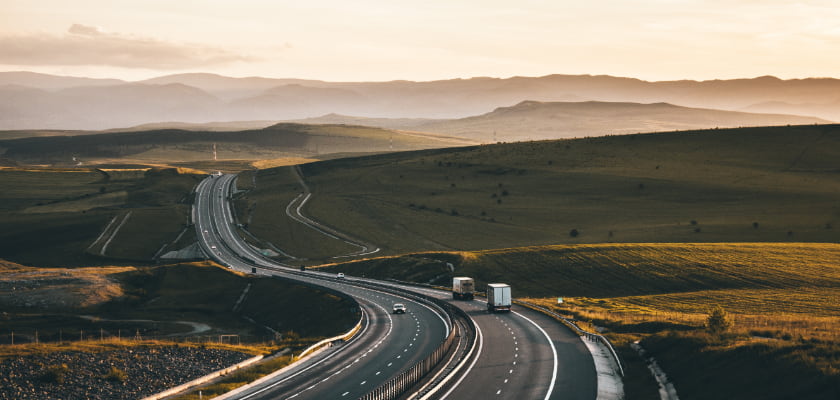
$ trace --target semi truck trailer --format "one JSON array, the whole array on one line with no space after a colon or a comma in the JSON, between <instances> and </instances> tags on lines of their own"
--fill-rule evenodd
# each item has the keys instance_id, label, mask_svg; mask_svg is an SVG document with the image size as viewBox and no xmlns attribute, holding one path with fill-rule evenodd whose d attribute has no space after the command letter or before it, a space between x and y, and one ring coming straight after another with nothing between
<instances>
[{"instance_id":1,"label":"semi truck trailer","mask_svg":"<svg viewBox=\"0 0 840 400\"><path fill-rule=\"evenodd\" d=\"M511 289L508 284L500 283L492 283L487 285L486 293L487 301L487 307L489 312L510 311L512 298L511 295Z\"/></svg>"},{"instance_id":2,"label":"semi truck trailer","mask_svg":"<svg viewBox=\"0 0 840 400\"><path fill-rule=\"evenodd\" d=\"M453 299L466 300L473 300L474 296L474 279L467 277L453 277L453 285L452 289Z\"/></svg>"}]
</instances>

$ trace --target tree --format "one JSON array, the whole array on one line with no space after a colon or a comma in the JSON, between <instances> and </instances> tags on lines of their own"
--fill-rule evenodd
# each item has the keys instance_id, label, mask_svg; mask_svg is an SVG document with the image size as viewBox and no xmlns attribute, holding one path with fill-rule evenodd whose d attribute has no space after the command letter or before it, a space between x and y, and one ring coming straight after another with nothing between
<instances>
[{"instance_id":1,"label":"tree","mask_svg":"<svg viewBox=\"0 0 840 400\"><path fill-rule=\"evenodd\" d=\"M732 322L727 313L720 305L716 305L711 311L706 322L706 327L708 331L714 334L723 334L732 326Z\"/></svg>"}]
</instances>

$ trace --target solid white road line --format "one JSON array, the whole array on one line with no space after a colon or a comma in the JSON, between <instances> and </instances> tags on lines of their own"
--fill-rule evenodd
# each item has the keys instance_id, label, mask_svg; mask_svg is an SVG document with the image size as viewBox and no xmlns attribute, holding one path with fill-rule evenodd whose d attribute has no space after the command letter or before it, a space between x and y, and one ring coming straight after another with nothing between
<instances>
[{"instance_id":1,"label":"solid white road line","mask_svg":"<svg viewBox=\"0 0 840 400\"><path fill-rule=\"evenodd\" d=\"M532 320L519 313L514 311L513 313L529 322L537 328L544 336L548 342L552 350L553 356L553 365L552 378L548 390L544 399L546 400L550 398L552 394L556 382L556 378L558 367L558 357L556 348L547 332L535 322Z\"/></svg>"}]
</instances>

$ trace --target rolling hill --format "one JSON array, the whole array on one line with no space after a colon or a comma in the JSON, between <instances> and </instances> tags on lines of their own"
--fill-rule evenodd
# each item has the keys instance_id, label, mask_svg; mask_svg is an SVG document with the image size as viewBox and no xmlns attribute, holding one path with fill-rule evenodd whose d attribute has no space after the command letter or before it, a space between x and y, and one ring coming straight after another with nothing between
<instances>
[{"instance_id":1,"label":"rolling hill","mask_svg":"<svg viewBox=\"0 0 840 400\"><path fill-rule=\"evenodd\" d=\"M728 242L834 242L840 240L836 193L840 191L837 176L840 153L840 126L836 125L801 126L690 131L478 146L331 160L301 166L307 184L316 189L303 212L321 222L383 248L383 254L443 250L456 251L565 243ZM289 193L298 193L297 178L288 168L259 171L256 179L257 187L242 200L241 210L255 209L250 230L293 255L314 253L320 245L316 239L289 248L288 233L306 235L307 228L272 213L287 206Z\"/></svg>"},{"instance_id":2,"label":"rolling hill","mask_svg":"<svg viewBox=\"0 0 840 400\"><path fill-rule=\"evenodd\" d=\"M501 107L489 113L467 118L426 123L412 128L417 130L441 133L484 141L518 141L626 134L632 133L732 127L816 124L829 122L818 118L775 114L762 114L682 107L664 103L647 104L603 102L555 102L549 103L526 101L511 107Z\"/></svg>"},{"instance_id":3,"label":"rolling hill","mask_svg":"<svg viewBox=\"0 0 840 400\"><path fill-rule=\"evenodd\" d=\"M218 160L262 160L289 157L303 157L318 158L337 153L370 153L444 147L469 144L471 141L439 135L403 133L376 128L340 125L319 125L277 124L266 128L240 131L196 131L169 129L62 136L36 137L6 140L0 140L0 148L5 159L24 164L28 163L62 165L109 163L163 163L213 160L214 144Z\"/></svg>"}]
</instances>

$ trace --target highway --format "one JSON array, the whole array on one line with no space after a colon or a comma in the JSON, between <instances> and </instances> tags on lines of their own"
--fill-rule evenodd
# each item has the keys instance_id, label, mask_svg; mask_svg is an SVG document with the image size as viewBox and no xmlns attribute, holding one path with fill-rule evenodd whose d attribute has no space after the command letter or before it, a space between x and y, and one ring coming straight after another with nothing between
<instances>
[{"instance_id":1,"label":"highway","mask_svg":"<svg viewBox=\"0 0 840 400\"><path fill-rule=\"evenodd\" d=\"M313 278L297 275L288 276L294 279L337 289L354 297L360 304L363 315L362 333L347 343L333 347L274 380L252 388L234 397L240 399L356 399L388 380L425 357L438 347L451 329L448 322L426 305L409 299L378 291L345 284L334 279L330 280L318 279L323 275L312 272ZM241 240L235 233L231 211L227 201L235 175L227 175L217 178L209 178L201 182L196 191L194 218L202 249L219 263L235 270L251 273L252 264L242 259L262 260L259 252ZM396 315L391 314L393 303L406 303L408 310L406 314ZM264 266L279 266L263 262Z\"/></svg>"},{"instance_id":2,"label":"highway","mask_svg":"<svg viewBox=\"0 0 840 400\"><path fill-rule=\"evenodd\" d=\"M521 307L514 307L514 312L502 314L488 314L484 301L452 301L450 292L389 284L396 287L449 301L467 312L478 328L479 338L474 357L459 368L460 375L452 379L448 389L437 394L436 398L457 399L488 398L499 399L595 399L597 395L597 377L592 357L578 336L544 314ZM316 360L304 363L270 383L256 387L235 399L278 399L357 398L424 357L440 344L450 328L447 322L425 305L389 294L346 284L334 279L324 280L327 274L310 272L311 279L295 274L287 277L334 288L355 297L361 306L365 317L364 332L348 343L325 352ZM193 216L203 250L218 262L233 269L249 273L254 265L274 271L285 266L266 259L236 233L228 200L236 175L224 175L202 181L198 186ZM404 315L391 315L389 311L394 302L406 303L410 312ZM347 277L356 281L385 282Z\"/></svg>"}]
</instances>

